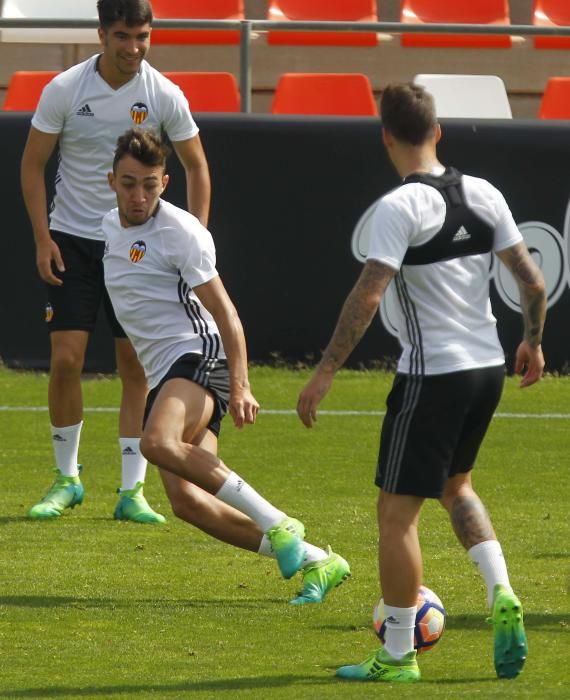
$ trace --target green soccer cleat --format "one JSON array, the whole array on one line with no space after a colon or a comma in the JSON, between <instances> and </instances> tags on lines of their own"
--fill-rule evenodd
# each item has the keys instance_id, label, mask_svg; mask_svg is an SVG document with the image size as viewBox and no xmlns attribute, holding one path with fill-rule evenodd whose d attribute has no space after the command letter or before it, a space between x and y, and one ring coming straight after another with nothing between
<instances>
[{"instance_id":1,"label":"green soccer cleat","mask_svg":"<svg viewBox=\"0 0 570 700\"><path fill-rule=\"evenodd\" d=\"M522 670L528 654L527 641L523 621L523 611L521 603L515 594L507 588L499 584L494 587L494 596L491 620L494 628L494 660L497 677L511 679L517 677Z\"/></svg>"},{"instance_id":2,"label":"green soccer cleat","mask_svg":"<svg viewBox=\"0 0 570 700\"><path fill-rule=\"evenodd\" d=\"M305 530L304 526L300 521L292 518L287 517L277 525L267 531L266 535L276 556L278 565L282 575L285 579L289 579L301 568L305 555L305 547L304 542Z\"/></svg>"},{"instance_id":3,"label":"green soccer cleat","mask_svg":"<svg viewBox=\"0 0 570 700\"><path fill-rule=\"evenodd\" d=\"M133 489L127 490L118 489L117 493L121 495L114 512L114 519L130 521L148 524L161 524L166 522L166 518L162 515L156 512L151 508L143 494L143 482L138 481Z\"/></svg>"},{"instance_id":4,"label":"green soccer cleat","mask_svg":"<svg viewBox=\"0 0 570 700\"><path fill-rule=\"evenodd\" d=\"M84 488L78 476L64 476L59 469L54 469L57 475L55 480L47 493L40 502L33 506L27 513L27 517L31 519L46 519L55 518L61 516L65 509L69 508L73 509L76 505L81 505L84 498Z\"/></svg>"},{"instance_id":5,"label":"green soccer cleat","mask_svg":"<svg viewBox=\"0 0 570 700\"><path fill-rule=\"evenodd\" d=\"M417 663L415 650L409 652L399 660L392 658L383 647L360 664L340 667L336 672L336 676L349 680L409 683L419 681L421 677L420 671Z\"/></svg>"},{"instance_id":6,"label":"green soccer cleat","mask_svg":"<svg viewBox=\"0 0 570 700\"><path fill-rule=\"evenodd\" d=\"M328 547L328 557L323 560L309 564L303 570L303 587L299 594L289 602L293 605L301 605L309 603L320 603L331 589L340 585L351 576L350 568L347 562L339 555L331 551L330 547Z\"/></svg>"}]
</instances>

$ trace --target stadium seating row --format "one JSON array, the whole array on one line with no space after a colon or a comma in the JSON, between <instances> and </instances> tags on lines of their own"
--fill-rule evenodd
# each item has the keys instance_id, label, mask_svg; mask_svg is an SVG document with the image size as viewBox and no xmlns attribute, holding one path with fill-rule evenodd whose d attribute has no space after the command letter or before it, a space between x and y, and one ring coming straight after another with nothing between
<instances>
[{"instance_id":1,"label":"stadium seating row","mask_svg":"<svg viewBox=\"0 0 570 700\"><path fill-rule=\"evenodd\" d=\"M453 0L401 0L400 21L405 24L442 23L510 25L509 0L470 0L464 3ZM267 18L276 21L339 21L372 22L379 21L377 0L268 0ZM217 19L236 20L245 19L244 0L153 0L154 15L159 19ZM52 0L49 4L43 0L7 0L3 5L2 16L27 17L94 17L94 2L90 0ZM339 32L283 31L272 30L267 33L268 44L293 45L346 45L375 46L379 40L375 32ZM409 47L428 47L509 48L513 41L508 35L442 34L404 33L400 35L401 45ZM239 44L239 32L235 30L178 30L154 29L153 44ZM535 0L529 23L535 26L545 27L570 26L570 2L566 0ZM535 48L570 48L570 37L534 37Z\"/></svg>"},{"instance_id":2,"label":"stadium seating row","mask_svg":"<svg viewBox=\"0 0 570 700\"><path fill-rule=\"evenodd\" d=\"M271 110L272 114L299 114L376 116L378 112L372 88L367 76L357 73L288 73L281 76L276 87ZM424 75L416 75L415 82L426 86L435 97L438 115L442 117L511 118L511 110L503 81L496 76L450 75ZM164 75L181 87L194 112L240 112L240 97L237 83L233 74L226 72L172 72L165 71ZM56 75L57 71L17 71L11 77L3 109L9 111L34 111L44 86ZM570 119L570 77L555 77L549 79L538 114L541 119Z\"/></svg>"}]
</instances>

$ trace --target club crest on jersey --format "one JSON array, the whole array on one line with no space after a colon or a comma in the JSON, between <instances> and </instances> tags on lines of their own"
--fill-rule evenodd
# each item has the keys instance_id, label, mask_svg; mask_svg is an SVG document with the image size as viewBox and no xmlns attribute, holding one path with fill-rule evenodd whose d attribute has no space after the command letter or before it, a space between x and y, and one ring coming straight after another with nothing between
<instances>
[{"instance_id":1,"label":"club crest on jersey","mask_svg":"<svg viewBox=\"0 0 570 700\"><path fill-rule=\"evenodd\" d=\"M138 125L142 124L146 119L148 115L148 108L143 102L138 102L133 104L130 110L130 114L133 121Z\"/></svg>"},{"instance_id":2,"label":"club crest on jersey","mask_svg":"<svg viewBox=\"0 0 570 700\"><path fill-rule=\"evenodd\" d=\"M138 263L144 256L146 252L146 245L144 241L140 240L132 244L129 253L130 258L133 263Z\"/></svg>"}]
</instances>

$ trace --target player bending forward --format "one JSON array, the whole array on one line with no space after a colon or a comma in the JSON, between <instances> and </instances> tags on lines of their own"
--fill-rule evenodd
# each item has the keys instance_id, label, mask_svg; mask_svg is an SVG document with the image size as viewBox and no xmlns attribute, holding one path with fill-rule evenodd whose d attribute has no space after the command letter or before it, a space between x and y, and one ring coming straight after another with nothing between
<instances>
[{"instance_id":1,"label":"player bending forward","mask_svg":"<svg viewBox=\"0 0 570 700\"><path fill-rule=\"evenodd\" d=\"M288 579L302 569L303 589L290 603L301 604L322 601L326 594L350 575L348 563L339 555L304 542L304 525L272 505L217 457L217 440L221 420L228 409L238 429L255 421L259 406L249 388L245 338L240 320L216 270L213 238L194 216L160 199L169 179L165 172L167 149L152 132L132 129L119 138L109 182L117 197L118 207L107 214L102 223L107 248L104 257L105 282L118 318L134 345L151 389L147 400L141 449L148 460L158 466L175 514L213 536L239 547L276 558L283 577ZM199 519L191 502L201 503Z\"/></svg>"}]
</instances>

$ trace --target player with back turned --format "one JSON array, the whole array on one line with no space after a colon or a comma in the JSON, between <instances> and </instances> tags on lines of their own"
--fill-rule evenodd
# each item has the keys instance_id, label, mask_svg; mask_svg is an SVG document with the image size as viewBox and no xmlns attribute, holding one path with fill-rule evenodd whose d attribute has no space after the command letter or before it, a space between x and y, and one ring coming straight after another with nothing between
<instances>
[{"instance_id":1,"label":"player with back turned","mask_svg":"<svg viewBox=\"0 0 570 700\"><path fill-rule=\"evenodd\" d=\"M314 424L318 405L329 390L335 376L368 327L389 284L393 285L396 301L396 320L402 352L392 390L388 396L375 482L380 489L378 511L380 580L387 619L386 645L359 664L338 668L337 676L353 680L412 682L421 678L414 648L414 628L418 590L422 582L422 558L418 535L419 514L426 498L438 499L448 512L454 532L485 580L494 629L494 661L499 678L517 677L528 654L521 605L511 586L503 554L487 512L472 486L471 473L482 441L500 398L504 380L504 358L490 306L488 272L493 251L511 272L519 288L525 335L516 352L515 371L523 373L522 388L540 380L544 365L541 342L546 306L544 278L532 259L501 193L485 180L464 175L439 163L435 149L441 135L432 96L419 86L395 83L384 90L381 101L383 143L394 166L404 182L382 198L376 208L367 260L361 274L345 302L335 330L314 375L300 394L297 411L307 428Z\"/></svg>"}]
</instances>

